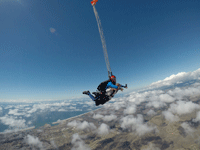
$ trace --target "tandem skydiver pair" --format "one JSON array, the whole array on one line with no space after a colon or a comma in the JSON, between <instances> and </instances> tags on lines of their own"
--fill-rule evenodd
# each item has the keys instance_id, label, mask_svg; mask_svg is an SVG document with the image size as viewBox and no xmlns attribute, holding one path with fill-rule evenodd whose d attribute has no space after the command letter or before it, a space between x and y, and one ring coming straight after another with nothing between
<instances>
[{"instance_id":1,"label":"tandem skydiver pair","mask_svg":"<svg viewBox=\"0 0 200 150\"><path fill-rule=\"evenodd\" d=\"M117 83L116 85L116 77L113 75L109 77L109 79L101 83L97 88L98 91L91 94L90 91L84 91L83 94L85 94L89 96L94 102L95 100L96 106L97 106L101 104L103 105L104 104L112 98L118 91L119 90L123 91L123 88L121 87L127 88L127 84L126 86L124 86ZM94 94L95 96L91 95Z\"/></svg>"}]
</instances>

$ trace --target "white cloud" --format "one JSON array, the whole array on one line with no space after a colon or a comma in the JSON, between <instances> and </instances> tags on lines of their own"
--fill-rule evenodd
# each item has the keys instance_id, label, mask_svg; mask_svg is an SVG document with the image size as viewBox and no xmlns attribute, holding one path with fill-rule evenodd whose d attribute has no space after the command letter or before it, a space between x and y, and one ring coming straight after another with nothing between
<instances>
[{"instance_id":1,"label":"white cloud","mask_svg":"<svg viewBox=\"0 0 200 150\"><path fill-rule=\"evenodd\" d=\"M31 114L27 114L26 112L25 117L29 118L27 117L31 117Z\"/></svg>"},{"instance_id":2,"label":"white cloud","mask_svg":"<svg viewBox=\"0 0 200 150\"><path fill-rule=\"evenodd\" d=\"M95 130L96 128L96 126L92 123L88 123L87 121L81 122L74 120L73 121L68 123L67 125L71 127L76 127L78 129L82 130L86 130L90 131L91 130Z\"/></svg>"},{"instance_id":3,"label":"white cloud","mask_svg":"<svg viewBox=\"0 0 200 150\"><path fill-rule=\"evenodd\" d=\"M0 117L1 122L4 124L14 128L14 127L17 128L25 128L26 126L25 122L27 121L23 119L18 119L18 120L11 116L7 116L7 115L3 117Z\"/></svg>"},{"instance_id":4,"label":"white cloud","mask_svg":"<svg viewBox=\"0 0 200 150\"><path fill-rule=\"evenodd\" d=\"M135 103L137 105L138 105L142 102L146 101L150 101L149 105L146 105L150 107L153 106L156 108L164 107L165 105L165 103L170 103L176 100L175 99L175 98L161 90L155 90L153 91L142 92L140 93L133 92L128 96L126 97L127 101Z\"/></svg>"},{"instance_id":5,"label":"white cloud","mask_svg":"<svg viewBox=\"0 0 200 150\"><path fill-rule=\"evenodd\" d=\"M9 109L14 107L15 106L9 105L4 108L5 109Z\"/></svg>"},{"instance_id":6,"label":"white cloud","mask_svg":"<svg viewBox=\"0 0 200 150\"><path fill-rule=\"evenodd\" d=\"M147 94L145 98L150 101L160 101L159 97L160 93L157 93L156 94L157 90L153 91L148 92L148 96ZM145 93L147 93L146 91ZM160 89L159 91L160 92Z\"/></svg>"},{"instance_id":7,"label":"white cloud","mask_svg":"<svg viewBox=\"0 0 200 150\"><path fill-rule=\"evenodd\" d=\"M192 87L184 87L183 89L177 88L176 88L173 90L169 90L168 93L169 94L176 98L176 99L181 100L185 98L183 97L189 96L196 95L200 93L200 86L196 86L199 84L196 83L192 85L190 86Z\"/></svg>"},{"instance_id":8,"label":"white cloud","mask_svg":"<svg viewBox=\"0 0 200 150\"><path fill-rule=\"evenodd\" d=\"M78 124L76 120L72 120L74 121L68 123L67 125L71 127L76 127Z\"/></svg>"},{"instance_id":9,"label":"white cloud","mask_svg":"<svg viewBox=\"0 0 200 150\"><path fill-rule=\"evenodd\" d=\"M32 110L31 108L28 112L27 110L27 113L31 113L30 114L35 112L39 110L42 111L46 111L44 110L49 111L67 111L62 108L64 106L68 106L71 104L67 102L68 103L64 102L60 102L62 103L44 103L44 104L42 103L38 104L34 104L32 108ZM70 109L77 109L74 107L70 106Z\"/></svg>"},{"instance_id":10,"label":"white cloud","mask_svg":"<svg viewBox=\"0 0 200 150\"><path fill-rule=\"evenodd\" d=\"M58 148L53 139L52 138L50 142L51 144L54 148L58 149Z\"/></svg>"},{"instance_id":11,"label":"white cloud","mask_svg":"<svg viewBox=\"0 0 200 150\"><path fill-rule=\"evenodd\" d=\"M1 112L3 110L1 106L0 109Z\"/></svg>"},{"instance_id":12,"label":"white cloud","mask_svg":"<svg viewBox=\"0 0 200 150\"><path fill-rule=\"evenodd\" d=\"M185 122L180 125L184 128L184 129L187 134L192 134L195 130L191 127L190 126L188 123Z\"/></svg>"},{"instance_id":13,"label":"white cloud","mask_svg":"<svg viewBox=\"0 0 200 150\"><path fill-rule=\"evenodd\" d=\"M120 98L119 97L118 102L117 100L114 104L110 105L112 104L109 105L116 110L118 110L123 107L125 106L125 101L126 101L124 97L124 99ZM122 100L124 101L121 101Z\"/></svg>"},{"instance_id":14,"label":"white cloud","mask_svg":"<svg viewBox=\"0 0 200 150\"><path fill-rule=\"evenodd\" d=\"M28 123L29 125L32 124L32 121L28 121L27 125Z\"/></svg>"},{"instance_id":15,"label":"white cloud","mask_svg":"<svg viewBox=\"0 0 200 150\"><path fill-rule=\"evenodd\" d=\"M142 102L146 101L146 93L134 93L128 97L127 98L129 102L133 102L137 105L141 103Z\"/></svg>"},{"instance_id":16,"label":"white cloud","mask_svg":"<svg viewBox=\"0 0 200 150\"><path fill-rule=\"evenodd\" d=\"M200 121L200 110L199 113L198 111L195 119L193 119L193 122L197 122Z\"/></svg>"},{"instance_id":17,"label":"white cloud","mask_svg":"<svg viewBox=\"0 0 200 150\"><path fill-rule=\"evenodd\" d=\"M76 109L76 107L70 106L69 109Z\"/></svg>"},{"instance_id":18,"label":"white cloud","mask_svg":"<svg viewBox=\"0 0 200 150\"><path fill-rule=\"evenodd\" d=\"M171 90L170 89L167 93L173 96L177 99L179 100L183 99L184 95L185 95L184 90L176 87L175 89Z\"/></svg>"},{"instance_id":19,"label":"white cloud","mask_svg":"<svg viewBox=\"0 0 200 150\"><path fill-rule=\"evenodd\" d=\"M110 129L108 125L104 123L102 123L98 129L97 131L98 135L107 135L110 131Z\"/></svg>"},{"instance_id":20,"label":"white cloud","mask_svg":"<svg viewBox=\"0 0 200 150\"><path fill-rule=\"evenodd\" d=\"M72 150L91 150L90 147L86 145L84 141L80 138L78 133L74 133L76 134L73 134L71 143L73 144Z\"/></svg>"},{"instance_id":21,"label":"white cloud","mask_svg":"<svg viewBox=\"0 0 200 150\"><path fill-rule=\"evenodd\" d=\"M121 127L124 129L131 129L131 130L136 132L137 135L141 136L152 131L156 129L157 128L149 126L143 122L143 116L139 114L138 113L137 118L135 118L131 115L124 117L121 119L122 123L121 122Z\"/></svg>"},{"instance_id":22,"label":"white cloud","mask_svg":"<svg viewBox=\"0 0 200 150\"><path fill-rule=\"evenodd\" d=\"M25 109L23 108L29 105L27 105L16 105L15 108L18 109Z\"/></svg>"},{"instance_id":23,"label":"white cloud","mask_svg":"<svg viewBox=\"0 0 200 150\"><path fill-rule=\"evenodd\" d=\"M151 111L150 109L147 113L147 115L152 116L156 114L156 112L155 111L151 109Z\"/></svg>"},{"instance_id":24,"label":"white cloud","mask_svg":"<svg viewBox=\"0 0 200 150\"><path fill-rule=\"evenodd\" d=\"M142 150L160 150L160 148L156 147L155 144L151 143L149 143L147 148L143 148Z\"/></svg>"},{"instance_id":25,"label":"white cloud","mask_svg":"<svg viewBox=\"0 0 200 150\"><path fill-rule=\"evenodd\" d=\"M61 112L68 111L66 110L62 108L57 111Z\"/></svg>"},{"instance_id":26,"label":"white cloud","mask_svg":"<svg viewBox=\"0 0 200 150\"><path fill-rule=\"evenodd\" d=\"M94 114L93 117L95 119L100 119L104 117L103 115L99 114Z\"/></svg>"},{"instance_id":27,"label":"white cloud","mask_svg":"<svg viewBox=\"0 0 200 150\"><path fill-rule=\"evenodd\" d=\"M193 86L193 87L197 88L195 87L200 87L200 83L196 82L198 83L194 83ZM200 78L199 79L200 81Z\"/></svg>"},{"instance_id":28,"label":"white cloud","mask_svg":"<svg viewBox=\"0 0 200 150\"><path fill-rule=\"evenodd\" d=\"M127 114L134 114L136 111L137 110L136 105L132 105L130 106L124 110L124 114L126 115Z\"/></svg>"},{"instance_id":29,"label":"white cloud","mask_svg":"<svg viewBox=\"0 0 200 150\"><path fill-rule=\"evenodd\" d=\"M146 107L150 107L159 108L165 107L166 105L164 102L160 101L151 101L153 102L148 102L146 105Z\"/></svg>"},{"instance_id":30,"label":"white cloud","mask_svg":"<svg viewBox=\"0 0 200 150\"><path fill-rule=\"evenodd\" d=\"M63 106L69 106L70 104L71 103L69 103L63 102L59 103L47 104L50 106L62 107Z\"/></svg>"},{"instance_id":31,"label":"white cloud","mask_svg":"<svg viewBox=\"0 0 200 150\"><path fill-rule=\"evenodd\" d=\"M18 113L18 109L12 109L14 110L10 109L9 110L8 114L17 116L24 115L23 113Z\"/></svg>"},{"instance_id":32,"label":"white cloud","mask_svg":"<svg viewBox=\"0 0 200 150\"><path fill-rule=\"evenodd\" d=\"M52 112L57 111L57 108L55 107L51 107L50 110ZM59 110L58 109L58 111L59 111Z\"/></svg>"},{"instance_id":33,"label":"white cloud","mask_svg":"<svg viewBox=\"0 0 200 150\"><path fill-rule=\"evenodd\" d=\"M92 107L93 106L94 106L95 103L92 101L86 101L83 103Z\"/></svg>"},{"instance_id":34,"label":"white cloud","mask_svg":"<svg viewBox=\"0 0 200 150\"><path fill-rule=\"evenodd\" d=\"M96 127L93 123L89 123L86 121L83 122L78 124L80 125L77 126L77 128L83 130L88 129L95 130L96 128Z\"/></svg>"},{"instance_id":35,"label":"white cloud","mask_svg":"<svg viewBox=\"0 0 200 150\"><path fill-rule=\"evenodd\" d=\"M177 101L177 103L175 104L171 104L169 109L168 110L174 113L175 115L175 113L180 115L187 114L192 112L196 109L199 109L200 107L199 105L194 103L190 101L189 102L181 101Z\"/></svg>"},{"instance_id":36,"label":"white cloud","mask_svg":"<svg viewBox=\"0 0 200 150\"><path fill-rule=\"evenodd\" d=\"M37 111L38 109L36 106L38 105L34 105L32 109L26 112L29 113L33 113Z\"/></svg>"},{"instance_id":37,"label":"white cloud","mask_svg":"<svg viewBox=\"0 0 200 150\"><path fill-rule=\"evenodd\" d=\"M30 107L27 107L23 109L28 110L32 108Z\"/></svg>"},{"instance_id":38,"label":"white cloud","mask_svg":"<svg viewBox=\"0 0 200 150\"><path fill-rule=\"evenodd\" d=\"M192 80L199 80L200 74L200 67L198 70L191 72L181 72L175 75L174 74L169 77L165 78L164 80L160 80L151 84L148 88L152 89L153 88L159 88L159 87L172 85L176 83L180 83L185 82Z\"/></svg>"},{"instance_id":39,"label":"white cloud","mask_svg":"<svg viewBox=\"0 0 200 150\"><path fill-rule=\"evenodd\" d=\"M105 121L111 121L116 119L117 117L118 116L112 114L110 115L105 115L102 119Z\"/></svg>"},{"instance_id":40,"label":"white cloud","mask_svg":"<svg viewBox=\"0 0 200 150\"><path fill-rule=\"evenodd\" d=\"M136 129L135 127L136 133L140 136L146 135L145 134L150 132L156 129L154 128L156 127L151 127L146 124L140 124L142 125L137 125ZM132 128L133 130L133 127Z\"/></svg>"},{"instance_id":41,"label":"white cloud","mask_svg":"<svg viewBox=\"0 0 200 150\"><path fill-rule=\"evenodd\" d=\"M177 116L176 116L169 111L163 111L162 113L167 121L174 122L179 121L179 117Z\"/></svg>"},{"instance_id":42,"label":"white cloud","mask_svg":"<svg viewBox=\"0 0 200 150\"><path fill-rule=\"evenodd\" d=\"M176 99L171 96L167 94L161 94L159 97L162 102L170 103L171 102L176 101L174 100Z\"/></svg>"},{"instance_id":43,"label":"white cloud","mask_svg":"<svg viewBox=\"0 0 200 150\"><path fill-rule=\"evenodd\" d=\"M32 146L39 147L37 148L43 149L43 147L42 143L39 139L38 137L30 136L32 135L28 135L24 138L26 143Z\"/></svg>"}]
</instances>

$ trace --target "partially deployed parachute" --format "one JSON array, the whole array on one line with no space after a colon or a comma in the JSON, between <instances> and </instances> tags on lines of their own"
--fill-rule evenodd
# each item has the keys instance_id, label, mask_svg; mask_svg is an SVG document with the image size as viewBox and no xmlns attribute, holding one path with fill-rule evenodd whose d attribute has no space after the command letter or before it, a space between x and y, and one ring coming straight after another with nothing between
<instances>
[{"instance_id":1,"label":"partially deployed parachute","mask_svg":"<svg viewBox=\"0 0 200 150\"><path fill-rule=\"evenodd\" d=\"M112 73L108 57L107 51L105 38L103 33L103 29L101 23L98 13L95 7L95 5L98 0L94 0L90 3L93 5L93 8L96 19L99 31L102 44L104 55L105 60L108 73L108 75L109 79L112 75Z\"/></svg>"},{"instance_id":2,"label":"partially deployed parachute","mask_svg":"<svg viewBox=\"0 0 200 150\"><path fill-rule=\"evenodd\" d=\"M92 6L97 5L95 4L99 1L98 0L94 0L92 1L91 2Z\"/></svg>"}]
</instances>

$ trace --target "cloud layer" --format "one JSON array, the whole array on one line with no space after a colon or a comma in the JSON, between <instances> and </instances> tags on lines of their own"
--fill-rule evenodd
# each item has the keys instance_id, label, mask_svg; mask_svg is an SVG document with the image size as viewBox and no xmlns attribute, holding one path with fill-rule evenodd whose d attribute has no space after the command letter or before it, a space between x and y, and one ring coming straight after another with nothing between
<instances>
[{"instance_id":1,"label":"cloud layer","mask_svg":"<svg viewBox=\"0 0 200 150\"><path fill-rule=\"evenodd\" d=\"M163 111L162 113L167 121L174 122L175 122L179 121L179 117L173 114L171 113L173 112L167 111Z\"/></svg>"},{"instance_id":2,"label":"cloud layer","mask_svg":"<svg viewBox=\"0 0 200 150\"><path fill-rule=\"evenodd\" d=\"M131 115L124 117L121 119L121 127L124 129L130 129L132 131L136 132L137 135L141 136L147 133L151 132L157 128L155 127L149 126L145 123L144 122L143 116L140 114L138 114L137 117L134 117Z\"/></svg>"},{"instance_id":3,"label":"cloud layer","mask_svg":"<svg viewBox=\"0 0 200 150\"><path fill-rule=\"evenodd\" d=\"M110 130L110 128L107 124L103 123L102 123L98 129L97 132L98 135L105 135L109 134Z\"/></svg>"},{"instance_id":4,"label":"cloud layer","mask_svg":"<svg viewBox=\"0 0 200 150\"><path fill-rule=\"evenodd\" d=\"M73 134L71 144L72 142L73 146L71 150L91 150L90 147L85 144L85 143L80 137L78 133L74 133L76 134Z\"/></svg>"},{"instance_id":5,"label":"cloud layer","mask_svg":"<svg viewBox=\"0 0 200 150\"><path fill-rule=\"evenodd\" d=\"M200 110L197 114L195 119L192 120L195 122L196 122L200 121Z\"/></svg>"},{"instance_id":6,"label":"cloud layer","mask_svg":"<svg viewBox=\"0 0 200 150\"><path fill-rule=\"evenodd\" d=\"M173 112L173 113L181 115L186 114L188 114L192 112L197 109L200 109L200 106L199 105L194 103L190 101L189 102L183 101L177 101L177 102L170 105L169 111Z\"/></svg>"},{"instance_id":7,"label":"cloud layer","mask_svg":"<svg viewBox=\"0 0 200 150\"><path fill-rule=\"evenodd\" d=\"M36 147L42 150L44 149L43 146L42 142L40 141L38 137L30 136L32 135L27 135L24 139L26 143L30 145L31 146Z\"/></svg>"},{"instance_id":8,"label":"cloud layer","mask_svg":"<svg viewBox=\"0 0 200 150\"><path fill-rule=\"evenodd\" d=\"M154 117L157 113L161 111L163 118L170 122L178 122L182 116L197 111L196 116L192 121L196 122L200 121L200 109L199 102L191 101L192 97L200 95L200 83L197 82L190 85L190 87L176 87L173 89L162 90L160 89L152 89L152 88L175 84L180 83L191 80L199 80L200 69L190 73L180 73L176 75L173 75L161 81L155 82L150 85L151 90L147 91L132 92L128 94L124 97L114 98L111 101L115 103L106 103L103 107L103 111L99 111L91 113L90 121L96 119L94 123L84 120L82 121L74 120L66 124L69 127L71 127L71 130L89 132L101 136L107 135L115 130L113 126L118 125L116 129L121 131L119 132L131 132L139 136L142 136L148 133L154 132L158 132L157 127L147 122L148 118ZM0 112L6 111L7 113L3 116L0 117L1 123L15 129L18 128L25 128L32 124L33 120L29 119L35 114L39 114L43 117L47 117L45 113L56 113L72 112L79 111L84 108L88 108L85 110L91 111L94 106L94 102L90 101L84 101L76 103L69 101L67 102L39 103L34 104L30 105L18 105L0 106ZM71 142L73 146L73 150L77 149L86 150L91 149L84 143L84 137L83 137L77 133L72 136ZM44 144L36 137L29 135L25 139L26 143L35 147L42 149ZM181 125L187 135L190 135L195 132L195 129L190 126L187 122L183 122ZM145 150L152 149L159 150L159 148L149 142L148 148L144 149ZM55 149L57 147L53 141L51 141L51 145L54 145Z\"/></svg>"},{"instance_id":9,"label":"cloud layer","mask_svg":"<svg viewBox=\"0 0 200 150\"><path fill-rule=\"evenodd\" d=\"M5 115L7 116L1 117L0 118L1 123L2 123L9 126L9 130L10 129L13 131L18 131L20 129L25 128L28 126L25 124L26 120L24 119L16 119L15 117L9 116ZM8 132L8 130L5 131Z\"/></svg>"},{"instance_id":10,"label":"cloud layer","mask_svg":"<svg viewBox=\"0 0 200 150\"><path fill-rule=\"evenodd\" d=\"M200 80L200 67L199 69L193 72L181 72L175 75L174 74L169 77L165 78L164 80L160 80L151 84L148 88L148 89L159 88L163 86L169 86L175 84L187 82L193 80Z\"/></svg>"},{"instance_id":11,"label":"cloud layer","mask_svg":"<svg viewBox=\"0 0 200 150\"><path fill-rule=\"evenodd\" d=\"M35 126L35 123L37 126L37 119L38 121L42 117L44 122L43 125L45 124L45 120L50 120L48 119L54 118L56 119L55 116L59 117L60 115L58 114L63 114L65 113L67 115L62 115L63 118L57 118L57 120L59 119L67 119L63 117L68 115L69 114L78 114L75 112L81 112L79 113L83 112L81 111L88 112L96 108L95 107L94 103L89 105L85 103L83 103L83 102L80 98L80 100L74 100L73 103L69 100L57 102L44 102L15 104L9 103L6 105L1 105L1 102L0 105L0 128L0 132L8 132L17 131L24 128L31 127ZM7 129L3 130L6 125ZM54 113L54 116L51 115L51 113ZM52 122L55 122L56 120L52 120ZM85 105L82 108L81 105ZM3 129L1 125L5 125L3 127ZM84 99L84 102L88 102L86 101Z\"/></svg>"},{"instance_id":12,"label":"cloud layer","mask_svg":"<svg viewBox=\"0 0 200 150\"><path fill-rule=\"evenodd\" d=\"M85 130L89 131L97 129L96 128L96 127L93 123L89 123L86 121L81 122L79 121L74 120L74 121L68 123L67 125L70 127L75 127L80 130Z\"/></svg>"}]
</instances>

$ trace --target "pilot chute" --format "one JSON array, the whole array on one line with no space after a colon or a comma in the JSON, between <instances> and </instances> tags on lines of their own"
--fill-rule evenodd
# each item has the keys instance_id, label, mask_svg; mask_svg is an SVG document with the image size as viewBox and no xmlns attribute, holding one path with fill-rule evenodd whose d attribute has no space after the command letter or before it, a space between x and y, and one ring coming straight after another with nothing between
<instances>
[{"instance_id":1,"label":"pilot chute","mask_svg":"<svg viewBox=\"0 0 200 150\"><path fill-rule=\"evenodd\" d=\"M92 6L97 5L95 4L99 1L98 0L94 0L92 1L91 2Z\"/></svg>"}]
</instances>

